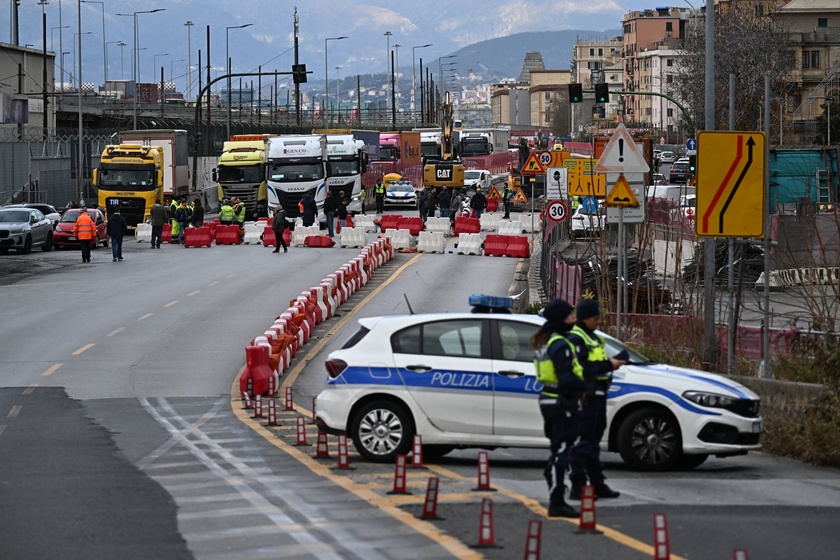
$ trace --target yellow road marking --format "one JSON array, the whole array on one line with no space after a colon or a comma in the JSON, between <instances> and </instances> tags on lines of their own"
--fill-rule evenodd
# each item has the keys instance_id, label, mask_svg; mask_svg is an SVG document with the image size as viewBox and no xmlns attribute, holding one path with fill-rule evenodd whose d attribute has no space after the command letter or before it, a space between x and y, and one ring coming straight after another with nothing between
<instances>
[{"instance_id":1,"label":"yellow road marking","mask_svg":"<svg viewBox=\"0 0 840 560\"><path fill-rule=\"evenodd\" d=\"M11 409L7 416L7 417L12 418L17 417L22 407L21 405L16 405L11 408Z\"/></svg>"},{"instance_id":2,"label":"yellow road marking","mask_svg":"<svg viewBox=\"0 0 840 560\"><path fill-rule=\"evenodd\" d=\"M139 321L141 321L150 317L154 314L151 313L149 313L147 314L142 316L137 319Z\"/></svg>"},{"instance_id":3,"label":"yellow road marking","mask_svg":"<svg viewBox=\"0 0 840 560\"><path fill-rule=\"evenodd\" d=\"M191 296L192 296L197 294L201 292L201 290L196 290L192 292L186 295Z\"/></svg>"},{"instance_id":4,"label":"yellow road marking","mask_svg":"<svg viewBox=\"0 0 840 560\"><path fill-rule=\"evenodd\" d=\"M62 363L56 363L58 364L54 364L44 371L41 375L45 377L49 376L62 366Z\"/></svg>"},{"instance_id":5,"label":"yellow road marking","mask_svg":"<svg viewBox=\"0 0 840 560\"><path fill-rule=\"evenodd\" d=\"M106 337L110 337L115 335L124 330L126 328L124 327L120 327L116 329L107 334Z\"/></svg>"},{"instance_id":6,"label":"yellow road marking","mask_svg":"<svg viewBox=\"0 0 840 560\"><path fill-rule=\"evenodd\" d=\"M91 343L84 346L72 353L73 356L79 355L88 349L96 345L93 343Z\"/></svg>"},{"instance_id":7,"label":"yellow road marking","mask_svg":"<svg viewBox=\"0 0 840 560\"><path fill-rule=\"evenodd\" d=\"M39 384L31 384L23 391L23 395L28 395L32 393L38 385Z\"/></svg>"},{"instance_id":8,"label":"yellow road marking","mask_svg":"<svg viewBox=\"0 0 840 560\"><path fill-rule=\"evenodd\" d=\"M174 300L164 305L164 308L168 308L180 302L178 300Z\"/></svg>"}]
</instances>

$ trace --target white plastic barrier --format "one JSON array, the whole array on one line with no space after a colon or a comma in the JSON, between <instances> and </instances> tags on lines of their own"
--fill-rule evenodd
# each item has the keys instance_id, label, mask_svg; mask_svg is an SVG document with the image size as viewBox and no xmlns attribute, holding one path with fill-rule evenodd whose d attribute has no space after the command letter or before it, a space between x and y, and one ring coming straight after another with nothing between
<instances>
[{"instance_id":1,"label":"white plastic barrier","mask_svg":"<svg viewBox=\"0 0 840 560\"><path fill-rule=\"evenodd\" d=\"M482 254L481 241L481 234L474 234L460 233L457 245L457 254L467 254L480 255Z\"/></svg>"},{"instance_id":2,"label":"white plastic barrier","mask_svg":"<svg viewBox=\"0 0 840 560\"><path fill-rule=\"evenodd\" d=\"M443 233L439 232L420 232L417 241L417 248L418 252L441 253L446 253L446 240Z\"/></svg>"},{"instance_id":3,"label":"white plastic barrier","mask_svg":"<svg viewBox=\"0 0 840 560\"><path fill-rule=\"evenodd\" d=\"M292 234L292 245L297 246L304 246L306 237L320 235L320 229L318 225L308 226L309 227L300 226L296 226Z\"/></svg>"},{"instance_id":4,"label":"white plastic barrier","mask_svg":"<svg viewBox=\"0 0 840 560\"><path fill-rule=\"evenodd\" d=\"M342 228L340 235L340 247L363 247L366 243L366 231L364 227L358 226L348 227Z\"/></svg>"},{"instance_id":5,"label":"white plastic barrier","mask_svg":"<svg viewBox=\"0 0 840 560\"><path fill-rule=\"evenodd\" d=\"M524 229L522 221L517 220L500 220L498 228L498 235L521 235Z\"/></svg>"},{"instance_id":6,"label":"white plastic barrier","mask_svg":"<svg viewBox=\"0 0 840 560\"><path fill-rule=\"evenodd\" d=\"M144 223L141 223L137 225L135 233L137 243L138 242L150 242L152 233L152 225Z\"/></svg>"},{"instance_id":7,"label":"white plastic barrier","mask_svg":"<svg viewBox=\"0 0 840 560\"><path fill-rule=\"evenodd\" d=\"M449 234L451 227L451 223L448 217L444 218L436 218L428 217L425 226L425 230L428 232L439 232L445 235Z\"/></svg>"},{"instance_id":8,"label":"white plastic barrier","mask_svg":"<svg viewBox=\"0 0 840 560\"><path fill-rule=\"evenodd\" d=\"M500 219L500 215L493 213L483 213L480 218L480 229L483 231L495 231L498 227Z\"/></svg>"},{"instance_id":9,"label":"white plastic barrier","mask_svg":"<svg viewBox=\"0 0 840 560\"><path fill-rule=\"evenodd\" d=\"M246 222L244 225L244 237L243 242L246 244L261 244L262 242L261 237L265 227L265 224L261 222Z\"/></svg>"},{"instance_id":10,"label":"white plastic barrier","mask_svg":"<svg viewBox=\"0 0 840 560\"><path fill-rule=\"evenodd\" d=\"M374 217L366 215L360 215L356 214L358 215L353 216L353 221L354 227L359 228L364 228L365 232L377 232L377 227L374 223Z\"/></svg>"},{"instance_id":11,"label":"white plastic barrier","mask_svg":"<svg viewBox=\"0 0 840 560\"><path fill-rule=\"evenodd\" d=\"M394 249L411 248L411 237L408 230L401 230L388 228L385 232L384 236L390 238L390 242Z\"/></svg>"},{"instance_id":12,"label":"white plastic barrier","mask_svg":"<svg viewBox=\"0 0 840 560\"><path fill-rule=\"evenodd\" d=\"M519 215L519 220L523 226L523 232L528 233L534 232L535 233L541 231L541 219L539 214L533 214L533 230L532 227L532 213L523 213Z\"/></svg>"}]
</instances>

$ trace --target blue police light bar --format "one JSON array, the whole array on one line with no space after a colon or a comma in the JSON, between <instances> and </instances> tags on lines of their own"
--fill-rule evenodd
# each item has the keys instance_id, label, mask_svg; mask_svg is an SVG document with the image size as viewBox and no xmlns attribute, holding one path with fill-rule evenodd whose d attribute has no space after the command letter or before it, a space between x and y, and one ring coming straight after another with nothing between
<instances>
[{"instance_id":1,"label":"blue police light bar","mask_svg":"<svg viewBox=\"0 0 840 560\"><path fill-rule=\"evenodd\" d=\"M482 307L492 309L511 309L514 304L514 300L512 297L504 296L495 296L483 294L473 294L469 296L469 305L475 307Z\"/></svg>"}]
</instances>

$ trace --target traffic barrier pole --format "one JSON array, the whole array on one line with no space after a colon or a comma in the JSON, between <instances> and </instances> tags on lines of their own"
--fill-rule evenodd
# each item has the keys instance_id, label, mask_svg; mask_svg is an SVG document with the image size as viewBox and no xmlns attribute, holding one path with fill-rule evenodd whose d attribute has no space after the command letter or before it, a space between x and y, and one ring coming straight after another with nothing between
<instances>
[{"instance_id":1,"label":"traffic barrier pole","mask_svg":"<svg viewBox=\"0 0 840 560\"><path fill-rule=\"evenodd\" d=\"M285 398L285 411L290 411L294 409L293 402L293 398L292 387L286 387Z\"/></svg>"},{"instance_id":2,"label":"traffic barrier pole","mask_svg":"<svg viewBox=\"0 0 840 560\"><path fill-rule=\"evenodd\" d=\"M423 468L422 443L422 436L418 434L415 434L413 439L412 452L412 457L411 468Z\"/></svg>"},{"instance_id":3,"label":"traffic barrier pole","mask_svg":"<svg viewBox=\"0 0 840 560\"><path fill-rule=\"evenodd\" d=\"M254 409L249 395L248 392L242 392L242 398L245 411L246 410Z\"/></svg>"},{"instance_id":4,"label":"traffic barrier pole","mask_svg":"<svg viewBox=\"0 0 840 560\"><path fill-rule=\"evenodd\" d=\"M491 498L484 498L481 503L480 516L478 543L474 548L496 548L495 542L493 523L493 503Z\"/></svg>"},{"instance_id":5,"label":"traffic barrier pole","mask_svg":"<svg viewBox=\"0 0 840 560\"><path fill-rule=\"evenodd\" d=\"M491 487L490 483L489 464L488 453L483 451L478 453L478 487L471 489L474 491L495 491L495 489Z\"/></svg>"},{"instance_id":6,"label":"traffic barrier pole","mask_svg":"<svg viewBox=\"0 0 840 560\"><path fill-rule=\"evenodd\" d=\"M542 520L532 520L529 521L525 547L524 560L540 560L541 538Z\"/></svg>"},{"instance_id":7,"label":"traffic barrier pole","mask_svg":"<svg viewBox=\"0 0 840 560\"><path fill-rule=\"evenodd\" d=\"M669 541L666 516L664 513L654 514L654 560L670 560L670 556Z\"/></svg>"},{"instance_id":8,"label":"traffic barrier pole","mask_svg":"<svg viewBox=\"0 0 840 560\"><path fill-rule=\"evenodd\" d=\"M255 412L253 418L258 419L263 417L262 396L258 394L255 397L255 407L254 405Z\"/></svg>"},{"instance_id":9,"label":"traffic barrier pole","mask_svg":"<svg viewBox=\"0 0 840 560\"><path fill-rule=\"evenodd\" d=\"M305 418L302 416L297 416L296 435L296 446L306 446L307 444L305 422Z\"/></svg>"},{"instance_id":10,"label":"traffic barrier pole","mask_svg":"<svg viewBox=\"0 0 840 560\"><path fill-rule=\"evenodd\" d=\"M386 492L389 494L410 494L406 488L406 468L407 458L403 453L396 456L395 467L394 487L392 491Z\"/></svg>"},{"instance_id":11,"label":"traffic barrier pole","mask_svg":"<svg viewBox=\"0 0 840 560\"><path fill-rule=\"evenodd\" d=\"M346 435L338 435L338 460L337 469L349 469L349 459L348 446L347 442Z\"/></svg>"},{"instance_id":12,"label":"traffic barrier pole","mask_svg":"<svg viewBox=\"0 0 840 560\"><path fill-rule=\"evenodd\" d=\"M747 551L746 549L734 549L733 554L733 559L736 560L748 560L748 556Z\"/></svg>"},{"instance_id":13,"label":"traffic barrier pole","mask_svg":"<svg viewBox=\"0 0 840 560\"><path fill-rule=\"evenodd\" d=\"M329 449L327 433L319 431L317 439L317 444L315 458L329 458Z\"/></svg>"},{"instance_id":14,"label":"traffic barrier pole","mask_svg":"<svg viewBox=\"0 0 840 560\"><path fill-rule=\"evenodd\" d=\"M269 376L268 383L268 396L270 397L274 397L276 392L275 385L275 377L273 373Z\"/></svg>"},{"instance_id":15,"label":"traffic barrier pole","mask_svg":"<svg viewBox=\"0 0 840 560\"><path fill-rule=\"evenodd\" d=\"M587 484L582 488L581 501L581 505L579 523L576 533L601 533L597 528L595 510L595 497L594 488L591 484Z\"/></svg>"},{"instance_id":16,"label":"traffic barrier pole","mask_svg":"<svg viewBox=\"0 0 840 560\"><path fill-rule=\"evenodd\" d=\"M278 426L276 410L276 403L273 399L268 401L268 417L267 426Z\"/></svg>"},{"instance_id":17,"label":"traffic barrier pole","mask_svg":"<svg viewBox=\"0 0 840 560\"><path fill-rule=\"evenodd\" d=\"M437 503L439 483L439 477L430 477L428 480L426 493L422 512L419 518L424 519L441 519L437 514Z\"/></svg>"}]
</instances>

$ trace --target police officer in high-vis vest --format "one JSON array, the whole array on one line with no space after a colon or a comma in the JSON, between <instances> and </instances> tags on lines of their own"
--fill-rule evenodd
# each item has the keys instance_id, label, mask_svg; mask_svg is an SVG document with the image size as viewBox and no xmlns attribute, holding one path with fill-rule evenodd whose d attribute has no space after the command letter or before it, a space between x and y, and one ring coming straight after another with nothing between
<instances>
[{"instance_id":1,"label":"police officer in high-vis vest","mask_svg":"<svg viewBox=\"0 0 840 560\"><path fill-rule=\"evenodd\" d=\"M510 202L512 194L510 189L508 185L505 185L502 196L502 199L504 207L504 214L503 219L510 219Z\"/></svg>"},{"instance_id":2,"label":"police officer in high-vis vest","mask_svg":"<svg viewBox=\"0 0 840 560\"><path fill-rule=\"evenodd\" d=\"M376 184L374 188L375 199L376 205L376 213L384 213L384 198L386 190L385 186L380 179Z\"/></svg>"},{"instance_id":3,"label":"police officer in high-vis vest","mask_svg":"<svg viewBox=\"0 0 840 560\"><path fill-rule=\"evenodd\" d=\"M595 496L601 498L615 498L621 495L606 484L600 457L600 443L606 427L606 398L612 378L612 372L626 362L619 359L607 357L604 341L596 332L602 313L597 301L590 299L582 299L576 309L577 322L569 334L568 339L575 346L577 357L582 367L586 391L582 401L578 424L578 432L579 438L571 453L571 471L570 478L572 485L569 498L573 500L580 500L583 486L588 482L594 487Z\"/></svg>"},{"instance_id":4,"label":"police officer in high-vis vest","mask_svg":"<svg viewBox=\"0 0 840 560\"><path fill-rule=\"evenodd\" d=\"M585 389L582 368L576 358L574 347L566 338L575 321L574 308L564 300L557 299L550 302L541 313L547 322L532 336L531 345L534 350L537 381L542 384L539 403L544 422L544 432L550 443L550 456L544 472L549 490L548 517L577 517L579 513L564 500L565 487L564 476L569 463L571 451L577 436L577 420L580 396Z\"/></svg>"}]
</instances>

